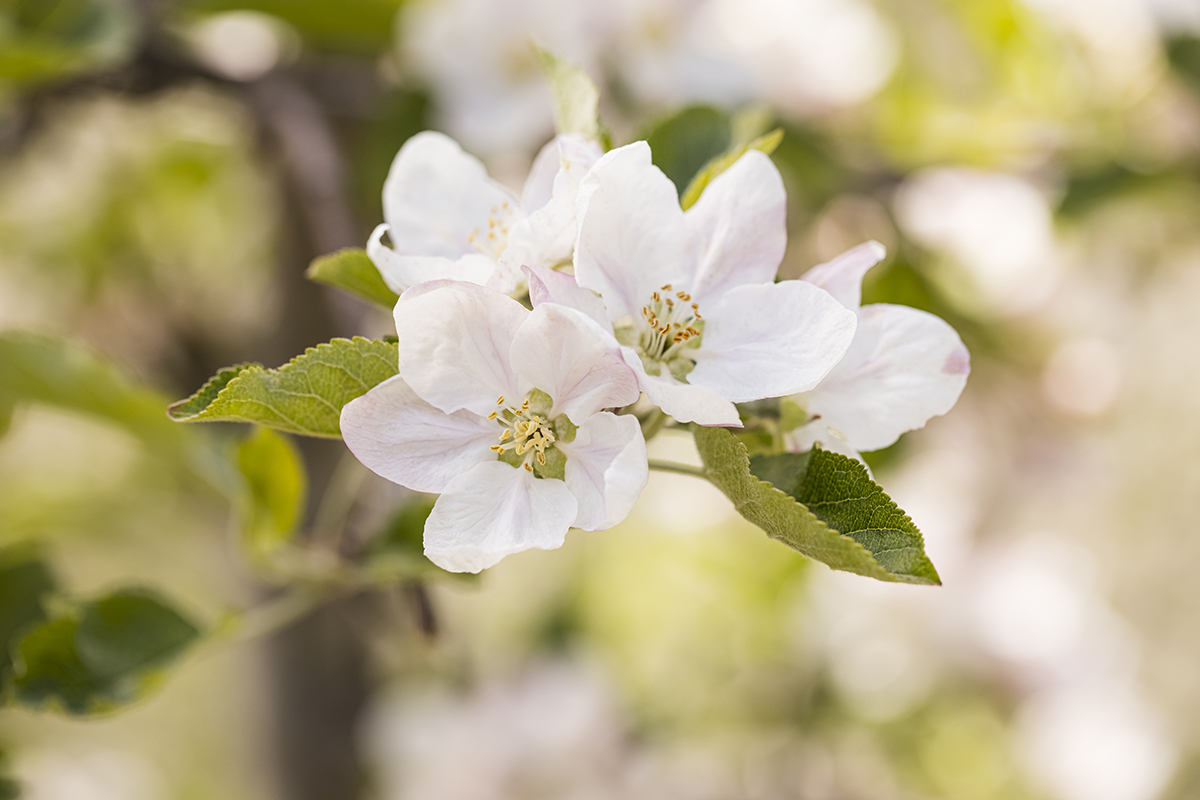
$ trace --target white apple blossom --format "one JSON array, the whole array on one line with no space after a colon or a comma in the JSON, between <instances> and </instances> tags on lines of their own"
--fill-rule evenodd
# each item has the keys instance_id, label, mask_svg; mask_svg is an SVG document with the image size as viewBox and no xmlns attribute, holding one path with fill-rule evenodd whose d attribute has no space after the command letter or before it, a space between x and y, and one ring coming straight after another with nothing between
<instances>
[{"instance_id":1,"label":"white apple blossom","mask_svg":"<svg viewBox=\"0 0 1200 800\"><path fill-rule=\"evenodd\" d=\"M741 425L734 403L793 394L813 388L839 360L854 336L855 315L811 282L773 281L786 245L784 184L767 155L751 150L709 184L698 202L685 213L680 207L675 186L651 161L650 149L643 141L606 153L585 177L579 189L579 235L574 262L577 286L598 292L602 302L546 269L529 270L540 284L530 290L535 304L550 299L581 309L618 340L626 362L637 373L640 389L665 412L680 421L712 425Z\"/></svg>"},{"instance_id":2,"label":"white apple blossom","mask_svg":"<svg viewBox=\"0 0 1200 800\"><path fill-rule=\"evenodd\" d=\"M394 309L400 346L399 374L343 407L340 426L347 446L362 463L381 476L419 492L441 493L424 528L425 554L447 570L478 572L514 552L560 547L570 526L592 531L608 528L626 517L649 476L645 444L637 418L601 410L632 404L639 396L635 375L624 363L616 345L588 316L557 304L544 304L531 312L503 293L467 282L445 280L426 283L404 292Z\"/></svg>"},{"instance_id":3,"label":"white apple blossom","mask_svg":"<svg viewBox=\"0 0 1200 800\"><path fill-rule=\"evenodd\" d=\"M446 135L428 130L409 139L398 152L383 188L384 223L375 228L366 250L390 288L398 293L425 281L448 278L490 286L504 292L514 292L521 278L519 267L526 263L551 267L570 258L575 236L575 205L580 180L602 153L598 144L578 134L562 134L547 144L536 158L519 199L488 176L483 164ZM393 247L383 245L383 233L387 233Z\"/></svg>"},{"instance_id":4,"label":"white apple blossom","mask_svg":"<svg viewBox=\"0 0 1200 800\"><path fill-rule=\"evenodd\" d=\"M871 451L892 445L903 432L923 427L930 418L944 414L954 406L966 383L970 365L969 353L952 327L935 315L905 306L882 304L861 305L861 281L868 270L886 256L884 246L872 240L808 271L801 279L821 287L858 316L858 327L847 354L816 388L794 398L812 417L811 421L789 434L789 449L803 452L819 440L825 447L858 458L858 451Z\"/></svg>"}]
</instances>

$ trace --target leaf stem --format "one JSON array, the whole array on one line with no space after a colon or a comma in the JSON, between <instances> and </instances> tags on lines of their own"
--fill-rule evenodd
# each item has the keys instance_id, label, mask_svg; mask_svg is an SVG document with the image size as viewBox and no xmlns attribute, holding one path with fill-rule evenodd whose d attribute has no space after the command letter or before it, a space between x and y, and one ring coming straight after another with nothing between
<instances>
[{"instance_id":1,"label":"leaf stem","mask_svg":"<svg viewBox=\"0 0 1200 800\"><path fill-rule=\"evenodd\" d=\"M241 643L272 634L288 627L314 611L321 605L331 599L333 592L308 589L298 589L281 595L249 610L242 615L239 623L230 637L232 641Z\"/></svg>"},{"instance_id":2,"label":"leaf stem","mask_svg":"<svg viewBox=\"0 0 1200 800\"><path fill-rule=\"evenodd\" d=\"M707 481L707 475L703 468L693 466L674 462L650 459L649 464L650 469L659 471L676 473L706 479Z\"/></svg>"}]
</instances>

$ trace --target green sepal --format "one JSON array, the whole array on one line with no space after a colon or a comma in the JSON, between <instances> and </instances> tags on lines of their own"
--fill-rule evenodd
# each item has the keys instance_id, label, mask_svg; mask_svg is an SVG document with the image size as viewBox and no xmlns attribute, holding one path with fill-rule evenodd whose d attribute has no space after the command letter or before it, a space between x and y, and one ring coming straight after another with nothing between
<instances>
[{"instance_id":1,"label":"green sepal","mask_svg":"<svg viewBox=\"0 0 1200 800\"><path fill-rule=\"evenodd\" d=\"M935 568L925 555L921 535L911 521L869 476L858 461L818 448L808 454L749 457L745 446L726 428L693 426L694 438L704 465L705 476L727 495L741 515L771 536L805 555L837 569L882 580L922 584L940 584Z\"/></svg>"},{"instance_id":2,"label":"green sepal","mask_svg":"<svg viewBox=\"0 0 1200 800\"><path fill-rule=\"evenodd\" d=\"M782 128L777 128L748 142L736 144L726 152L712 159L699 170L688 184L680 199L681 207L686 210L696 203L704 190L712 180L732 166L742 155L751 150L758 150L769 155L777 148L783 138L784 132Z\"/></svg>"},{"instance_id":3,"label":"green sepal","mask_svg":"<svg viewBox=\"0 0 1200 800\"><path fill-rule=\"evenodd\" d=\"M531 463L536 474L541 478L550 479L565 480L565 472L566 456L561 450L552 446L545 451L546 464L542 465L534 458Z\"/></svg>"},{"instance_id":4,"label":"green sepal","mask_svg":"<svg viewBox=\"0 0 1200 800\"><path fill-rule=\"evenodd\" d=\"M201 636L198 628L152 592L140 588L119 591L82 605L72 613L57 617L29 630L15 648L17 667L11 690L13 701L32 708L57 710L79 716L107 713L140 699L161 682L166 667Z\"/></svg>"},{"instance_id":5,"label":"green sepal","mask_svg":"<svg viewBox=\"0 0 1200 800\"><path fill-rule=\"evenodd\" d=\"M398 346L392 343L356 337L352 340L337 339L307 350L282 367L269 370L255 364L242 370L214 394L203 389L196 395L169 408L168 415L178 422L226 421L259 423L275 429L302 435L327 438L340 438L339 419L343 406L398 372ZM201 408L201 400L211 398L209 402ZM220 384L217 376L210 384Z\"/></svg>"},{"instance_id":6,"label":"green sepal","mask_svg":"<svg viewBox=\"0 0 1200 800\"><path fill-rule=\"evenodd\" d=\"M306 475L299 453L287 438L264 427L256 426L255 430L239 445L237 456L239 468L246 481L247 493L243 511L243 540L250 552L256 555L268 554L289 542L301 519L307 494Z\"/></svg>"},{"instance_id":7,"label":"green sepal","mask_svg":"<svg viewBox=\"0 0 1200 800\"><path fill-rule=\"evenodd\" d=\"M347 292L367 301L392 310L400 297L387 286L375 265L362 248L345 248L315 259L305 273L309 279Z\"/></svg>"},{"instance_id":8,"label":"green sepal","mask_svg":"<svg viewBox=\"0 0 1200 800\"><path fill-rule=\"evenodd\" d=\"M549 85L552 98L556 133L579 133L599 142L607 138L598 117L599 90L590 77L577 65L559 58L552 53L536 45L531 45Z\"/></svg>"}]
</instances>

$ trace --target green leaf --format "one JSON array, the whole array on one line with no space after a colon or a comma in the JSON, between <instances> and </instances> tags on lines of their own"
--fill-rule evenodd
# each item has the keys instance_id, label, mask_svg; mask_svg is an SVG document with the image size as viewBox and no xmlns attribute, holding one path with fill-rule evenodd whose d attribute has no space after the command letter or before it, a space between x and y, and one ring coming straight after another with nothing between
<instances>
[{"instance_id":1,"label":"green leaf","mask_svg":"<svg viewBox=\"0 0 1200 800\"><path fill-rule=\"evenodd\" d=\"M741 515L765 531L769 536L830 567L882 580L926 584L941 583L932 565L924 555L921 534L854 460L819 449L810 454L755 457L754 472L745 446L725 428L695 426L693 434L709 480L727 495Z\"/></svg>"},{"instance_id":2,"label":"green leaf","mask_svg":"<svg viewBox=\"0 0 1200 800\"><path fill-rule=\"evenodd\" d=\"M201 635L196 627L153 593L136 589L117 592L84 605L77 616L65 616L43 623L26 634L17 647L18 666L12 689L16 701L29 707L58 709L74 715L100 714L140 699L161 680L162 670Z\"/></svg>"},{"instance_id":3,"label":"green leaf","mask_svg":"<svg viewBox=\"0 0 1200 800\"><path fill-rule=\"evenodd\" d=\"M109 68L130 55L135 44L136 18L126 4L95 0L8 0L0 4L0 84L28 85L87 72Z\"/></svg>"},{"instance_id":4,"label":"green leaf","mask_svg":"<svg viewBox=\"0 0 1200 800\"><path fill-rule=\"evenodd\" d=\"M703 191L711 181L730 167L743 155L750 150L758 150L769 155L776 149L782 140L784 133L782 128L777 128L744 144L736 144L723 154L710 160L690 181L680 199L681 206L685 211L698 201Z\"/></svg>"},{"instance_id":5,"label":"green leaf","mask_svg":"<svg viewBox=\"0 0 1200 800\"><path fill-rule=\"evenodd\" d=\"M603 133L598 116L599 90L589 76L578 66L559 58L548 51L533 45L536 56L549 84L553 103L555 127L558 133L580 133L599 142Z\"/></svg>"},{"instance_id":6,"label":"green leaf","mask_svg":"<svg viewBox=\"0 0 1200 800\"><path fill-rule=\"evenodd\" d=\"M397 373L398 349L396 344L356 337L352 340L339 339L311 348L282 367L270 370L254 365L244 369L213 392L221 383L220 374L195 396L170 407L169 416L178 422L226 421L259 423L280 430L308 436L340 438L339 418L343 406Z\"/></svg>"},{"instance_id":7,"label":"green leaf","mask_svg":"<svg viewBox=\"0 0 1200 800\"><path fill-rule=\"evenodd\" d=\"M300 455L288 439L264 427L257 427L238 448L238 464L249 490L244 512L244 540L253 554L268 553L289 541L301 519L306 499L306 475Z\"/></svg>"},{"instance_id":8,"label":"green leaf","mask_svg":"<svg viewBox=\"0 0 1200 800\"><path fill-rule=\"evenodd\" d=\"M680 194L707 163L725 153L733 143L733 132L731 120L727 114L713 107L700 105L688 107L656 123L643 135L651 148L653 162L672 180Z\"/></svg>"},{"instance_id":9,"label":"green leaf","mask_svg":"<svg viewBox=\"0 0 1200 800\"><path fill-rule=\"evenodd\" d=\"M392 310L400 297L387 286L376 267L364 250L357 248L345 248L334 253L320 257L313 261L306 273L308 279L346 291L368 301Z\"/></svg>"},{"instance_id":10,"label":"green leaf","mask_svg":"<svg viewBox=\"0 0 1200 800\"><path fill-rule=\"evenodd\" d=\"M76 345L26 333L11 332L0 334L0 409L24 403L42 404L87 415L117 425L144 442L154 454L188 470L222 493L233 491L232 471L224 458L203 439L175 425L162 413L167 399L155 391L138 386L121 374L116 368Z\"/></svg>"},{"instance_id":11,"label":"green leaf","mask_svg":"<svg viewBox=\"0 0 1200 800\"><path fill-rule=\"evenodd\" d=\"M246 362L221 369L195 393L191 397L168 406L168 417L178 420L198 414L212 404L222 390L235 378L244 371L253 367L263 368L261 364L250 362Z\"/></svg>"},{"instance_id":12,"label":"green leaf","mask_svg":"<svg viewBox=\"0 0 1200 800\"><path fill-rule=\"evenodd\" d=\"M152 445L174 449L183 447L188 437L162 416L164 400L158 393L138 387L124 377L114 368L80 347L31 334L12 332L0 335L0 403L36 402L96 416L117 424Z\"/></svg>"},{"instance_id":13,"label":"green leaf","mask_svg":"<svg viewBox=\"0 0 1200 800\"><path fill-rule=\"evenodd\" d=\"M393 43L394 20L403 0L263 0L188 0L179 4L185 10L199 13L251 10L273 15L288 23L300 34L307 46L320 51L360 56L376 56L385 52Z\"/></svg>"},{"instance_id":14,"label":"green leaf","mask_svg":"<svg viewBox=\"0 0 1200 800\"><path fill-rule=\"evenodd\" d=\"M12 671L11 649L14 642L25 628L44 619L43 598L55 590L55 581L49 569L42 560L39 552L33 547L15 546L0 550L0 692L4 688Z\"/></svg>"}]
</instances>

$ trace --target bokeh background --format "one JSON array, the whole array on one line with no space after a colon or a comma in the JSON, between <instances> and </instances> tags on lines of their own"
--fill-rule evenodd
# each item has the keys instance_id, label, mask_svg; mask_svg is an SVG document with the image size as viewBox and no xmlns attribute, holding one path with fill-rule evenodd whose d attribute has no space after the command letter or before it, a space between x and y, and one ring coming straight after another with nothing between
<instances>
[{"instance_id":1,"label":"bokeh background","mask_svg":"<svg viewBox=\"0 0 1200 800\"><path fill-rule=\"evenodd\" d=\"M474 582L411 583L338 601L273 638L198 649L146 701L119 715L88 721L0 708L0 750L28 800L640 800L1189 800L1200 796L1200 356L1200 2L1185 0L1 0L0 5L0 327L76 341L168 400L188 395L219 366L252 359L274 366L332 335L386 335L388 315L303 280L310 259L343 246L361 246L381 215L379 194L391 157L410 134L432 127L453 135L514 187L552 131L550 99L527 42L531 39L586 68L602 87L602 113L618 144L649 136L658 164L679 184L734 140L781 124L787 134L774 157L789 187L788 278L870 237L887 244L890 258L869 275L865 299L921 306L954 323L972 352L973 374L957 408L870 459L879 480L922 529L944 587L887 586L811 564L739 519L716 489L684 476L655 474L629 521L608 533L572 533L562 551L514 555ZM0 546L34 540L79 595L130 582L161 588L205 623L276 591L230 544L230 507L126 431L60 409L19 407L0 442ZM337 443L301 442L314 490L332 483L357 499L344 536L359 545L402 494L362 471ZM675 459L693 458L687 439L664 433L652 448ZM245 434L233 426L192 433L229 442Z\"/></svg>"}]
</instances>

